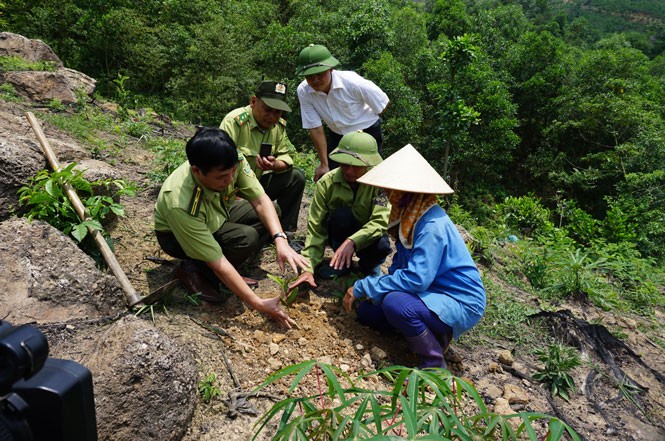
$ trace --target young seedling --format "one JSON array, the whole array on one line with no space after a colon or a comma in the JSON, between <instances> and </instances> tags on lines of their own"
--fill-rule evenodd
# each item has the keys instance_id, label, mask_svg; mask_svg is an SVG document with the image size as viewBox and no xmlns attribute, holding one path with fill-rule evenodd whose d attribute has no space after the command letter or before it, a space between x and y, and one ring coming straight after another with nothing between
<instances>
[{"instance_id":1,"label":"young seedling","mask_svg":"<svg viewBox=\"0 0 665 441\"><path fill-rule=\"evenodd\" d=\"M268 277L279 285L282 291L281 296L281 303L286 306L290 306L294 302L297 297L299 289L298 287L291 290L289 288L289 284L297 278L295 277L286 279L272 274L267 274Z\"/></svg>"},{"instance_id":2,"label":"young seedling","mask_svg":"<svg viewBox=\"0 0 665 441\"><path fill-rule=\"evenodd\" d=\"M221 395L221 391L216 385L216 376L214 373L210 373L203 379L198 383L198 390L201 397L204 403L209 403L214 398Z\"/></svg>"}]
</instances>

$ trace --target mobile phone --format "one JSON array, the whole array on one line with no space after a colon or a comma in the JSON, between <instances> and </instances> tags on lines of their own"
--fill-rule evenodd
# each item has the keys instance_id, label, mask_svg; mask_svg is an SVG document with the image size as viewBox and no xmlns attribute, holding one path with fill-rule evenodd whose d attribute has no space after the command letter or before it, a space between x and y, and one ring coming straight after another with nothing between
<instances>
[{"instance_id":1,"label":"mobile phone","mask_svg":"<svg viewBox=\"0 0 665 441\"><path fill-rule=\"evenodd\" d=\"M262 143L260 147L260 150L259 155L263 158L270 156L272 153L272 144L266 143Z\"/></svg>"}]
</instances>

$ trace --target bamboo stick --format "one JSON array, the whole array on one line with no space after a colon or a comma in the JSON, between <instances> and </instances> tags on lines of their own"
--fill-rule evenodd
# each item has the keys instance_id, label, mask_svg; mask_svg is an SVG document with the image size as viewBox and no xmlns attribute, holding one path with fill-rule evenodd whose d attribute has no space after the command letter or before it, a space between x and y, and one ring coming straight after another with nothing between
<instances>
[{"instance_id":1,"label":"bamboo stick","mask_svg":"<svg viewBox=\"0 0 665 441\"><path fill-rule=\"evenodd\" d=\"M96 243L111 271L115 276L124 291L126 304L130 307L140 302L141 298L134 288L121 267L112 251L103 236L98 230L88 227L88 231L92 236ZM42 130L38 121L32 112L26 112L26 116L30 124L38 139L44 153L52 169L57 172L61 170L58 160ZM76 192L70 185L65 183L64 188L65 192L72 203L77 214L82 221L87 220L89 216Z\"/></svg>"}]
</instances>

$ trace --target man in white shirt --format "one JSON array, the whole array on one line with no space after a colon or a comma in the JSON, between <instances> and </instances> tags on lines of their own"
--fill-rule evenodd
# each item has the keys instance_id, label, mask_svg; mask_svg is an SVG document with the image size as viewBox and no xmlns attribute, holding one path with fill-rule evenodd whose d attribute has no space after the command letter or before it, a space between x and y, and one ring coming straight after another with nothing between
<instances>
[{"instance_id":1,"label":"man in white shirt","mask_svg":"<svg viewBox=\"0 0 665 441\"><path fill-rule=\"evenodd\" d=\"M380 152L382 151L381 115L390 103L388 96L374 83L351 71L339 71L333 69L340 63L325 46L312 44L300 51L296 73L306 78L297 88L303 128L307 129L320 159L320 163L315 172L314 180L316 181L330 170L336 168L338 164L328 158L329 153L336 148L343 135L360 130L370 134L375 138ZM327 137L323 127L323 121L328 126L329 132Z\"/></svg>"}]
</instances>

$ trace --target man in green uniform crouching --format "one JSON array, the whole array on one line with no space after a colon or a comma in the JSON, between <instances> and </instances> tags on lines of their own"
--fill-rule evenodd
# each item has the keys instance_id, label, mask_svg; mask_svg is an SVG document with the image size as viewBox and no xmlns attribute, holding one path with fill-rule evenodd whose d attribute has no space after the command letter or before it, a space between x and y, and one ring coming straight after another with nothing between
<instances>
[{"instance_id":1,"label":"man in green uniform crouching","mask_svg":"<svg viewBox=\"0 0 665 441\"><path fill-rule=\"evenodd\" d=\"M223 300L217 289L217 282L221 282L251 308L268 315L288 329L294 322L279 306L279 297L263 299L256 295L248 285L257 283L240 275L236 269L238 265L260 249L266 238L272 237L276 248L278 262L283 271L285 261L296 272L307 267L307 261L290 247L285 234L282 230L275 207L264 191L244 156L238 152L234 143L227 133L217 128L202 128L186 143L187 160L163 182L156 204L154 216L156 236L161 247L168 255L184 260L175 273L189 292L200 292L202 299L213 302Z\"/></svg>"},{"instance_id":2,"label":"man in green uniform crouching","mask_svg":"<svg viewBox=\"0 0 665 441\"><path fill-rule=\"evenodd\" d=\"M251 99L248 106L235 109L228 113L221 122L220 128L228 133L235 143L238 149L245 157L270 199L276 201L281 210L280 219L285 231L295 233L302 198L305 186L305 176L302 170L293 167L293 156L295 150L286 133L286 121L281 117L283 112L291 112L290 108L286 102L287 85L283 83L267 80L260 83Z\"/></svg>"},{"instance_id":3,"label":"man in green uniform crouching","mask_svg":"<svg viewBox=\"0 0 665 441\"><path fill-rule=\"evenodd\" d=\"M350 271L354 253L358 258L359 270L366 275L379 275L381 265L391 250L387 232L390 205L384 192L378 188L358 183L357 179L364 175L370 168L380 163L382 159L378 152L376 140L370 135L361 131L346 134L341 139L337 148L330 153L329 157L339 163L340 167L325 174L317 183L315 193L310 207L305 245L302 254L308 261L310 267L289 285L291 289L305 283L315 287L314 274L318 267L318 276L327 279L343 275ZM334 250L329 264L322 264L326 244Z\"/></svg>"}]
</instances>

